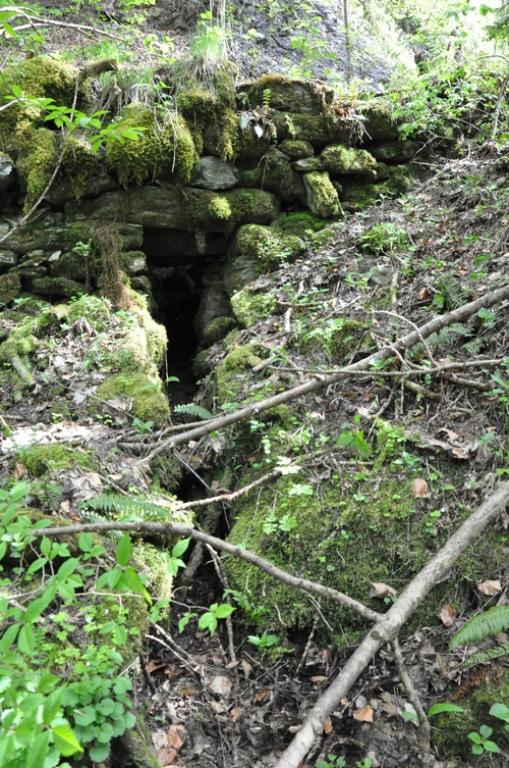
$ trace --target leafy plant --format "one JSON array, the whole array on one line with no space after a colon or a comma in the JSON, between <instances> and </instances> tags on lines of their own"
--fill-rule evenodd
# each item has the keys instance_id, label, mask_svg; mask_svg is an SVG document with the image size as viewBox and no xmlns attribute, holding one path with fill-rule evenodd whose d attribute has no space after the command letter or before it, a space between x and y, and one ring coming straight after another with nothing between
<instances>
[{"instance_id":1,"label":"leafy plant","mask_svg":"<svg viewBox=\"0 0 509 768\"><path fill-rule=\"evenodd\" d=\"M258 649L258 650L263 651L278 645L280 641L279 635L271 634L265 630L261 635L250 635L247 637L247 641Z\"/></svg>"},{"instance_id":2,"label":"leafy plant","mask_svg":"<svg viewBox=\"0 0 509 768\"><path fill-rule=\"evenodd\" d=\"M183 414L193 416L199 419L207 420L208 419L213 418L213 414L205 408L197 404L193 403L185 404L176 405L173 409L175 413Z\"/></svg>"},{"instance_id":3,"label":"leafy plant","mask_svg":"<svg viewBox=\"0 0 509 768\"><path fill-rule=\"evenodd\" d=\"M493 733L493 729L484 724L479 727L479 731L473 731L468 734L468 738L472 743L472 753L476 755L481 755L486 752L491 753L498 753L501 751L499 746L490 738Z\"/></svg>"},{"instance_id":4,"label":"leafy plant","mask_svg":"<svg viewBox=\"0 0 509 768\"><path fill-rule=\"evenodd\" d=\"M475 644L506 631L509 627L509 605L501 605L492 607L485 611L470 618L464 625L451 639L449 645L451 650L455 649L461 646Z\"/></svg>"}]
</instances>

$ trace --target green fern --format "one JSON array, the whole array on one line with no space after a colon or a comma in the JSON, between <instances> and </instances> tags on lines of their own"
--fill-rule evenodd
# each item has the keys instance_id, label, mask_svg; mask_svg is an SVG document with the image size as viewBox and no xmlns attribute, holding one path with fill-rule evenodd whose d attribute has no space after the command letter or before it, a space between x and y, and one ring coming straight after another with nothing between
<instances>
[{"instance_id":1,"label":"green fern","mask_svg":"<svg viewBox=\"0 0 509 768\"><path fill-rule=\"evenodd\" d=\"M509 605L495 606L482 613L472 617L465 624L452 638L449 644L450 649L452 650L460 646L478 643L490 637L493 637L505 631L509 628Z\"/></svg>"},{"instance_id":2,"label":"green fern","mask_svg":"<svg viewBox=\"0 0 509 768\"><path fill-rule=\"evenodd\" d=\"M474 654L459 666L463 669L467 669L478 664L487 663L506 656L509 656L509 643L504 643L490 649L484 650Z\"/></svg>"},{"instance_id":3,"label":"green fern","mask_svg":"<svg viewBox=\"0 0 509 768\"><path fill-rule=\"evenodd\" d=\"M104 513L108 516L132 517L144 520L150 519L155 520L167 519L171 511L169 508L154 504L145 500L132 497L106 493L88 499L79 506L86 510L92 509Z\"/></svg>"},{"instance_id":4,"label":"green fern","mask_svg":"<svg viewBox=\"0 0 509 768\"><path fill-rule=\"evenodd\" d=\"M173 412L176 413L189 415L205 420L213 418L213 414L209 411L201 406L194 403L190 403L188 404L184 404L178 405L173 408Z\"/></svg>"}]
</instances>

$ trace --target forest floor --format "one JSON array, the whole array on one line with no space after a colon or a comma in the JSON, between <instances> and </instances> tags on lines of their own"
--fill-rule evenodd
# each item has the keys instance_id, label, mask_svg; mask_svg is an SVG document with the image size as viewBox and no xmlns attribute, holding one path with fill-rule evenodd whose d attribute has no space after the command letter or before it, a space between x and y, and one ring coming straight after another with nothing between
<instances>
[{"instance_id":1,"label":"forest floor","mask_svg":"<svg viewBox=\"0 0 509 768\"><path fill-rule=\"evenodd\" d=\"M369 340L359 337L343 364L425 322L433 314L444 312L502 284L509 267L509 243L507 163L489 144L460 159L438 160L428 167L427 177L403 197L345 217L323 243L249 287L275 293L279 310L241 332L237 344L255 343L265 365L242 378L237 396L240 402L262 383L285 389L336 365L327 338L327 327L335 331L334 320L369 321ZM223 571L207 556L199 567L191 591L177 583L171 625L164 629L154 628L137 674L136 700L144 709L161 765L200 768L269 768L298 728L304 714L343 665L346 651L324 641L321 612L313 626L291 632L275 652L261 653L246 640L251 628L238 619L211 637L191 624L180 635L176 626L184 611L204 608L220 598L225 586ZM336 437L357 413L368 440L376 417L403 430L408 451L403 454L402 477L417 477L412 457L418 456L418 473L428 478L422 493L412 487L432 552L434 538L450 534L457 525L457 509L473 509L507 470L506 426L509 385L501 374L494 380L490 368L480 366L426 381L376 377L346 380L294 403L303 420L312 412L319 431ZM91 446L103 462L101 471L62 470L58 479L64 490L60 511L71 515L76 503L91 493L100 493L112 479L119 488L148 488L148 480L128 442L154 441L135 434L119 400L111 405L110 417L99 424L82 405L98 374L81 366L91 342L90 328L73 328L57 350L51 336L41 342L38 354L46 373L20 402L13 402L5 419L18 440L24 431L42 430L51 437ZM403 656L424 706L447 699L460 702L488 680L499 680L506 668L500 661L464 673L460 664L462 653L448 651L449 636L481 607L508 603L507 516L496 525L501 537L500 553L481 565L486 581L456 583L457 573L451 573L452 591L466 595L460 614L447 602L425 626L412 626L402 638ZM325 724L323 737L307 766L327 754L346 755L348 766L368 756L374 766L418 765L417 730L400 716L410 706L390 653L383 651ZM424 346L420 354L436 365L452 358L465 362L505 357L508 349L508 303L475 318L468 332L460 327ZM226 441L207 437L179 451L183 465L193 469L185 500L207 495L195 478L212 488ZM302 461L308 479L316 488L333 473L340 472L347 490L368 462L328 448L319 455L305 452ZM318 346L302 349L300 323L311 333L320 330ZM210 378L200 382L195 402L210 405ZM209 351L210 364L216 369L226 353L220 343ZM3 442L0 470L10 472L8 441ZM221 532L226 533L236 511L225 506ZM66 385L61 397L54 397L55 380ZM507 766L507 757L499 756L492 765ZM17 465L17 477L27 475L24 466ZM285 348L284 360L273 351ZM1 323L10 325L7 311Z\"/></svg>"}]
</instances>

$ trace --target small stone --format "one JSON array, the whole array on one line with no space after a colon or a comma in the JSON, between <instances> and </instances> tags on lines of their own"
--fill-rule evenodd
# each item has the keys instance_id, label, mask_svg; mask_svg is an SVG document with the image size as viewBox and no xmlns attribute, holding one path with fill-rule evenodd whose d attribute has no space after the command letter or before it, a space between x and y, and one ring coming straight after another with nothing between
<instances>
[{"instance_id":1,"label":"small stone","mask_svg":"<svg viewBox=\"0 0 509 768\"><path fill-rule=\"evenodd\" d=\"M299 172L304 173L315 171L320 171L324 170L324 168L321 159L318 157L308 157L295 161L293 164L294 169Z\"/></svg>"},{"instance_id":2,"label":"small stone","mask_svg":"<svg viewBox=\"0 0 509 768\"><path fill-rule=\"evenodd\" d=\"M11 158L6 154L0 152L0 193L6 192L13 182L14 180L14 164Z\"/></svg>"}]
</instances>

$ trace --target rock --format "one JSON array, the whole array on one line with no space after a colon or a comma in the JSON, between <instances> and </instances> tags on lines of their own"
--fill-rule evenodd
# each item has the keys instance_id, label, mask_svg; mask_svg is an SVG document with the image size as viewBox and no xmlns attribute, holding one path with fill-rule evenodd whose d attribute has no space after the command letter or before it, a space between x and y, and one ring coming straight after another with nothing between
<instances>
[{"instance_id":1,"label":"rock","mask_svg":"<svg viewBox=\"0 0 509 768\"><path fill-rule=\"evenodd\" d=\"M198 310L193 322L195 330L199 338L204 338L206 329L218 318L225 317L230 314L230 304L224 287L221 273L218 267L214 265L206 271L203 277L204 289L202 293Z\"/></svg>"},{"instance_id":2,"label":"rock","mask_svg":"<svg viewBox=\"0 0 509 768\"><path fill-rule=\"evenodd\" d=\"M17 264L19 258L14 251L6 250L0 250L0 274L6 272Z\"/></svg>"},{"instance_id":3,"label":"rock","mask_svg":"<svg viewBox=\"0 0 509 768\"><path fill-rule=\"evenodd\" d=\"M283 112L274 110L271 116L277 131L277 137L280 142L288 138L293 140L306 141L313 145L322 147L327 144L338 142L349 144L351 135L351 125L333 114L322 114L318 115L307 113L297 113Z\"/></svg>"},{"instance_id":4,"label":"rock","mask_svg":"<svg viewBox=\"0 0 509 768\"><path fill-rule=\"evenodd\" d=\"M323 171L324 167L320 158L321 157L308 157L301 159L294 162L293 166L295 170L301 173L306 173L314 171Z\"/></svg>"},{"instance_id":5,"label":"rock","mask_svg":"<svg viewBox=\"0 0 509 768\"><path fill-rule=\"evenodd\" d=\"M278 145L278 149L282 152L289 158L292 160L297 160L306 158L312 156L314 153L314 149L310 142L300 140L286 139Z\"/></svg>"},{"instance_id":6,"label":"rock","mask_svg":"<svg viewBox=\"0 0 509 768\"><path fill-rule=\"evenodd\" d=\"M360 178L375 180L377 176L376 171L377 163L372 154L365 150L347 147L340 144L327 146L322 152L320 156L320 160L324 168L333 176L357 176Z\"/></svg>"},{"instance_id":7,"label":"rock","mask_svg":"<svg viewBox=\"0 0 509 768\"><path fill-rule=\"evenodd\" d=\"M333 104L334 98L334 90L329 86L312 80L304 79L289 78L276 74L268 74L253 82L239 88L239 96L246 98L251 107L267 106L271 108L287 112L320 114Z\"/></svg>"},{"instance_id":8,"label":"rock","mask_svg":"<svg viewBox=\"0 0 509 768\"><path fill-rule=\"evenodd\" d=\"M22 288L19 275L15 272L11 272L0 276L0 306L8 304L21 294Z\"/></svg>"},{"instance_id":9,"label":"rock","mask_svg":"<svg viewBox=\"0 0 509 768\"><path fill-rule=\"evenodd\" d=\"M390 142L371 148L372 155L378 160L388 164L400 164L408 162L413 159L420 146L418 143L407 140L405 141L396 141Z\"/></svg>"},{"instance_id":10,"label":"rock","mask_svg":"<svg viewBox=\"0 0 509 768\"><path fill-rule=\"evenodd\" d=\"M49 271L52 276L59 277L63 277L84 284L91 275L92 271L92 266L85 257L72 251L68 252L61 252L56 257L54 254L52 259L48 261Z\"/></svg>"},{"instance_id":11,"label":"rock","mask_svg":"<svg viewBox=\"0 0 509 768\"><path fill-rule=\"evenodd\" d=\"M334 187L327 172L312 172L304 175L304 182L306 190L306 206L316 215L323 218L336 219L341 215L342 211L337 191Z\"/></svg>"},{"instance_id":12,"label":"rock","mask_svg":"<svg viewBox=\"0 0 509 768\"><path fill-rule=\"evenodd\" d=\"M14 169L14 163L10 157L6 154L0 151L0 194L6 192L13 183L15 178Z\"/></svg>"},{"instance_id":13,"label":"rock","mask_svg":"<svg viewBox=\"0 0 509 768\"><path fill-rule=\"evenodd\" d=\"M299 198L303 192L303 181L295 171L289 159L278 149L273 148L267 152L254 169L241 171L240 176L241 183L245 186L254 186L269 190L275 193L285 202L290 202Z\"/></svg>"},{"instance_id":14,"label":"rock","mask_svg":"<svg viewBox=\"0 0 509 768\"><path fill-rule=\"evenodd\" d=\"M46 197L47 200L53 205L62 206L69 200L92 198L104 193L118 188L118 182L112 177L103 172L103 174L87 178L81 187L77 189L75 180L71 178L59 176L57 183L53 185Z\"/></svg>"},{"instance_id":15,"label":"rock","mask_svg":"<svg viewBox=\"0 0 509 768\"><path fill-rule=\"evenodd\" d=\"M128 275L133 276L139 275L147 272L148 266L146 257L144 251L129 251L121 254L120 259L121 265Z\"/></svg>"},{"instance_id":16,"label":"rock","mask_svg":"<svg viewBox=\"0 0 509 768\"><path fill-rule=\"evenodd\" d=\"M58 250L67 251L73 248L77 242L86 242L90 240L92 232L90 223L85 216L81 219L63 221L63 217L56 214L51 214L46 216L41 220L28 224L17 230L4 243L6 248L16 253L23 254L37 249L41 249L48 252ZM122 238L124 248L135 248L141 246L143 238L143 232L141 226L137 226L124 222L120 216L116 217L109 216L105 218L105 222L118 221L119 234ZM93 223L98 223L98 219Z\"/></svg>"},{"instance_id":17,"label":"rock","mask_svg":"<svg viewBox=\"0 0 509 768\"><path fill-rule=\"evenodd\" d=\"M35 277L30 282L30 288L33 293L51 298L68 298L85 292L84 285L64 277Z\"/></svg>"},{"instance_id":18,"label":"rock","mask_svg":"<svg viewBox=\"0 0 509 768\"><path fill-rule=\"evenodd\" d=\"M238 172L232 164L213 156L202 156L195 166L191 177L190 184L197 187L214 191L230 189L238 183Z\"/></svg>"},{"instance_id":19,"label":"rock","mask_svg":"<svg viewBox=\"0 0 509 768\"><path fill-rule=\"evenodd\" d=\"M230 316L221 316L214 319L206 326L203 332L202 337L203 344L207 347L223 339L236 325L235 319Z\"/></svg>"},{"instance_id":20,"label":"rock","mask_svg":"<svg viewBox=\"0 0 509 768\"><path fill-rule=\"evenodd\" d=\"M398 129L396 121L392 118L392 106L383 100L377 100L370 103L360 110L364 120L364 125L366 133L366 139L373 142L387 142L398 140Z\"/></svg>"},{"instance_id":21,"label":"rock","mask_svg":"<svg viewBox=\"0 0 509 768\"><path fill-rule=\"evenodd\" d=\"M145 275L142 275L131 278L131 284L134 289L148 295L151 299L152 295L152 287L150 279Z\"/></svg>"}]
</instances>

